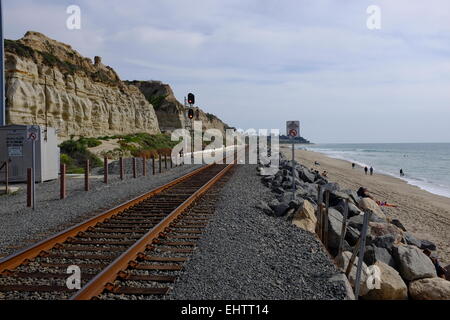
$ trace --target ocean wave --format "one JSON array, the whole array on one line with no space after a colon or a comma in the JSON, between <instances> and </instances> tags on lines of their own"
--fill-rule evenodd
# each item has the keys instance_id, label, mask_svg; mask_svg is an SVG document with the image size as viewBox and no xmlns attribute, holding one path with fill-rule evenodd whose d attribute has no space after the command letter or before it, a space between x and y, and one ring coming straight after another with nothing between
<instances>
[{"instance_id":1,"label":"ocean wave","mask_svg":"<svg viewBox=\"0 0 450 320\"><path fill-rule=\"evenodd\" d=\"M384 168L376 168L376 172L397 178L398 178L404 181L409 184L434 194L450 198L450 186L444 185L423 177L414 176L407 172L404 177L400 177L397 171L388 170ZM352 150L336 150L320 148L307 148L307 150L321 153L329 157L354 163L361 167L369 167L373 166L367 163L362 160L357 159L360 154L361 150L370 150L368 149L362 149L356 148ZM367 153L363 156L367 157ZM385 153L390 153L388 152L382 152Z\"/></svg>"}]
</instances>

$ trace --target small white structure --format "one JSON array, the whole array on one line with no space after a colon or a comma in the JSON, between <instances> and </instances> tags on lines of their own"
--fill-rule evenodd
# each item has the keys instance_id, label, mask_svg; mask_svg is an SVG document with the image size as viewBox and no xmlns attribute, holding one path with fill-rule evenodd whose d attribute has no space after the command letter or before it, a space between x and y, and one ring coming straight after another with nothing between
<instances>
[{"instance_id":1,"label":"small white structure","mask_svg":"<svg viewBox=\"0 0 450 320\"><path fill-rule=\"evenodd\" d=\"M9 125L0 127L0 167L5 161L9 161L9 182L26 182L27 178L27 168L32 168L32 141L28 139L27 134L32 126L24 125ZM41 182L58 179L59 172L60 154L56 132L54 128L48 128L38 127L35 148L36 167L35 178L36 182ZM4 177L0 174L0 181L4 181Z\"/></svg>"}]
</instances>

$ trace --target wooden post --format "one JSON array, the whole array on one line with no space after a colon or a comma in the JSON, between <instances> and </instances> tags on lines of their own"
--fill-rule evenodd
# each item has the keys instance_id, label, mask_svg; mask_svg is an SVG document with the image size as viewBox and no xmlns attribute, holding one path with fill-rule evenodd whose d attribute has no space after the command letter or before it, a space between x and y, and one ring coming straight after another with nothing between
<instances>
[{"instance_id":1,"label":"wooden post","mask_svg":"<svg viewBox=\"0 0 450 320\"><path fill-rule=\"evenodd\" d=\"M61 164L60 167L60 198L61 200L66 198L66 166L65 164Z\"/></svg>"},{"instance_id":2,"label":"wooden post","mask_svg":"<svg viewBox=\"0 0 450 320\"><path fill-rule=\"evenodd\" d=\"M86 160L85 165L85 191L88 192L90 188L89 178L90 168L90 161L88 160Z\"/></svg>"},{"instance_id":3,"label":"wooden post","mask_svg":"<svg viewBox=\"0 0 450 320\"><path fill-rule=\"evenodd\" d=\"M32 168L27 168L27 207L32 207L32 186Z\"/></svg>"},{"instance_id":4,"label":"wooden post","mask_svg":"<svg viewBox=\"0 0 450 320\"><path fill-rule=\"evenodd\" d=\"M124 164L123 157L120 157L119 162L120 178L122 180L124 180Z\"/></svg>"},{"instance_id":5,"label":"wooden post","mask_svg":"<svg viewBox=\"0 0 450 320\"><path fill-rule=\"evenodd\" d=\"M360 237L355 245L352 255L352 256L347 267L345 274L347 277L347 279L353 267L353 265L357 255L358 255L360 244L361 239Z\"/></svg>"},{"instance_id":6,"label":"wooden post","mask_svg":"<svg viewBox=\"0 0 450 320\"><path fill-rule=\"evenodd\" d=\"M359 256L356 275L355 284L355 295L356 299L358 299L360 291L361 274L363 270L362 271L363 266L363 262L365 250L366 239L369 221L370 216L371 212L367 211L364 215L363 229L362 230L360 239L361 239L360 247L359 252Z\"/></svg>"},{"instance_id":7,"label":"wooden post","mask_svg":"<svg viewBox=\"0 0 450 320\"><path fill-rule=\"evenodd\" d=\"M342 225L341 234L338 252L338 257L342 254L344 241L346 233L347 226L348 212L348 204L349 200L347 198L345 201L343 217L343 221Z\"/></svg>"},{"instance_id":8,"label":"wooden post","mask_svg":"<svg viewBox=\"0 0 450 320\"><path fill-rule=\"evenodd\" d=\"M326 209L323 216L324 216L324 224L323 233L324 231L323 238L323 242L327 250L328 248L328 222L329 208L329 204L330 192L328 189L326 192L326 200L325 206L326 204Z\"/></svg>"},{"instance_id":9,"label":"wooden post","mask_svg":"<svg viewBox=\"0 0 450 320\"><path fill-rule=\"evenodd\" d=\"M133 173L133 177L134 179L137 178L136 162L136 159L137 158L133 157L132 169Z\"/></svg>"},{"instance_id":10,"label":"wooden post","mask_svg":"<svg viewBox=\"0 0 450 320\"><path fill-rule=\"evenodd\" d=\"M163 172L162 171L162 157L160 153L159 155L159 173Z\"/></svg>"},{"instance_id":11,"label":"wooden post","mask_svg":"<svg viewBox=\"0 0 450 320\"><path fill-rule=\"evenodd\" d=\"M165 163L165 169L167 170L168 169L167 156L168 155L164 155L165 159L164 157Z\"/></svg>"},{"instance_id":12,"label":"wooden post","mask_svg":"<svg viewBox=\"0 0 450 320\"><path fill-rule=\"evenodd\" d=\"M7 196L9 193L9 163L7 160L5 163L5 187L6 189L5 190Z\"/></svg>"},{"instance_id":13,"label":"wooden post","mask_svg":"<svg viewBox=\"0 0 450 320\"><path fill-rule=\"evenodd\" d=\"M170 156L170 166L171 170L173 167L173 158L174 157Z\"/></svg>"},{"instance_id":14,"label":"wooden post","mask_svg":"<svg viewBox=\"0 0 450 320\"><path fill-rule=\"evenodd\" d=\"M104 183L107 184L108 184L108 161L107 157L104 157Z\"/></svg>"},{"instance_id":15,"label":"wooden post","mask_svg":"<svg viewBox=\"0 0 450 320\"><path fill-rule=\"evenodd\" d=\"M142 157L143 165L143 176L145 177L147 175L146 164L146 156L144 156Z\"/></svg>"},{"instance_id":16,"label":"wooden post","mask_svg":"<svg viewBox=\"0 0 450 320\"><path fill-rule=\"evenodd\" d=\"M152 172L154 176L156 174L155 161L155 157L156 156L152 155Z\"/></svg>"}]
</instances>

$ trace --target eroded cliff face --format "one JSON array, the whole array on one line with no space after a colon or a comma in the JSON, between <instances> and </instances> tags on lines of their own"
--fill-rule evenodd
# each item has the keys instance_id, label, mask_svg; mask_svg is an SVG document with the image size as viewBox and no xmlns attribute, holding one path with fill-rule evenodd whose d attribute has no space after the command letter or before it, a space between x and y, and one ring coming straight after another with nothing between
<instances>
[{"instance_id":1,"label":"eroded cliff face","mask_svg":"<svg viewBox=\"0 0 450 320\"><path fill-rule=\"evenodd\" d=\"M138 87L150 103L154 106L158 119L161 131L166 132L170 132L179 128L184 128L185 124L185 113L186 111L184 105L175 98L173 91L170 86L159 81L132 81L126 83ZM195 116L198 109L198 119L196 116L194 120L202 121L203 131L212 128L221 130L223 132L230 127L217 117L208 113L206 113L201 109L195 106L194 111Z\"/></svg>"},{"instance_id":2,"label":"eroded cliff face","mask_svg":"<svg viewBox=\"0 0 450 320\"><path fill-rule=\"evenodd\" d=\"M28 32L22 39L15 41L7 40L5 44L5 77L7 105L7 122L13 124L35 124L52 127L58 129L60 139L75 136L97 137L106 135L129 134L141 132L153 134L160 132L157 116L153 107L137 87L122 82L114 70L102 64L101 58L95 57L94 64L90 58L83 57L68 45L56 41L36 32Z\"/></svg>"}]
</instances>

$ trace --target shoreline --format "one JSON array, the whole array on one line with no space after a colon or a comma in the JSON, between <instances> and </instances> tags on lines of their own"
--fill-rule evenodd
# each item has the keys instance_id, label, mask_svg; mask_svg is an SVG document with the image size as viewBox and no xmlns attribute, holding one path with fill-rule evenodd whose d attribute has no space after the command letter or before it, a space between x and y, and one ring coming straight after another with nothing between
<instances>
[{"instance_id":1,"label":"shoreline","mask_svg":"<svg viewBox=\"0 0 450 320\"><path fill-rule=\"evenodd\" d=\"M425 186L421 183L420 179L401 177L397 174L389 172L382 170L377 170L378 174L383 174L387 176L396 178L401 180L405 182L410 185L417 187L422 190L438 196L441 196L450 199L450 192L446 189L439 189L444 187L428 182L429 186ZM308 150L309 151L316 152L333 159L345 161L351 163L355 163L357 167L363 168L366 166L370 168L370 165L364 163L357 160L335 157L318 151ZM303 145L298 145L301 146Z\"/></svg>"},{"instance_id":2,"label":"shoreline","mask_svg":"<svg viewBox=\"0 0 450 320\"><path fill-rule=\"evenodd\" d=\"M376 199L398 205L398 208L383 207L383 209L389 218L398 219L404 224L408 232L420 239L432 241L437 247L437 254L444 266L450 264L450 198L432 193L417 186L413 185L402 179L383 173L375 172L373 176L366 175L360 166L352 169L351 162L346 160L333 158L319 152L295 149L295 159L309 168L313 168L320 172L327 171L329 180L338 183L344 189L352 189L356 191L361 186L367 187ZM285 153L287 159L291 159L291 149L287 146L280 146L280 152ZM315 160L319 162L320 166L314 165Z\"/></svg>"}]
</instances>

